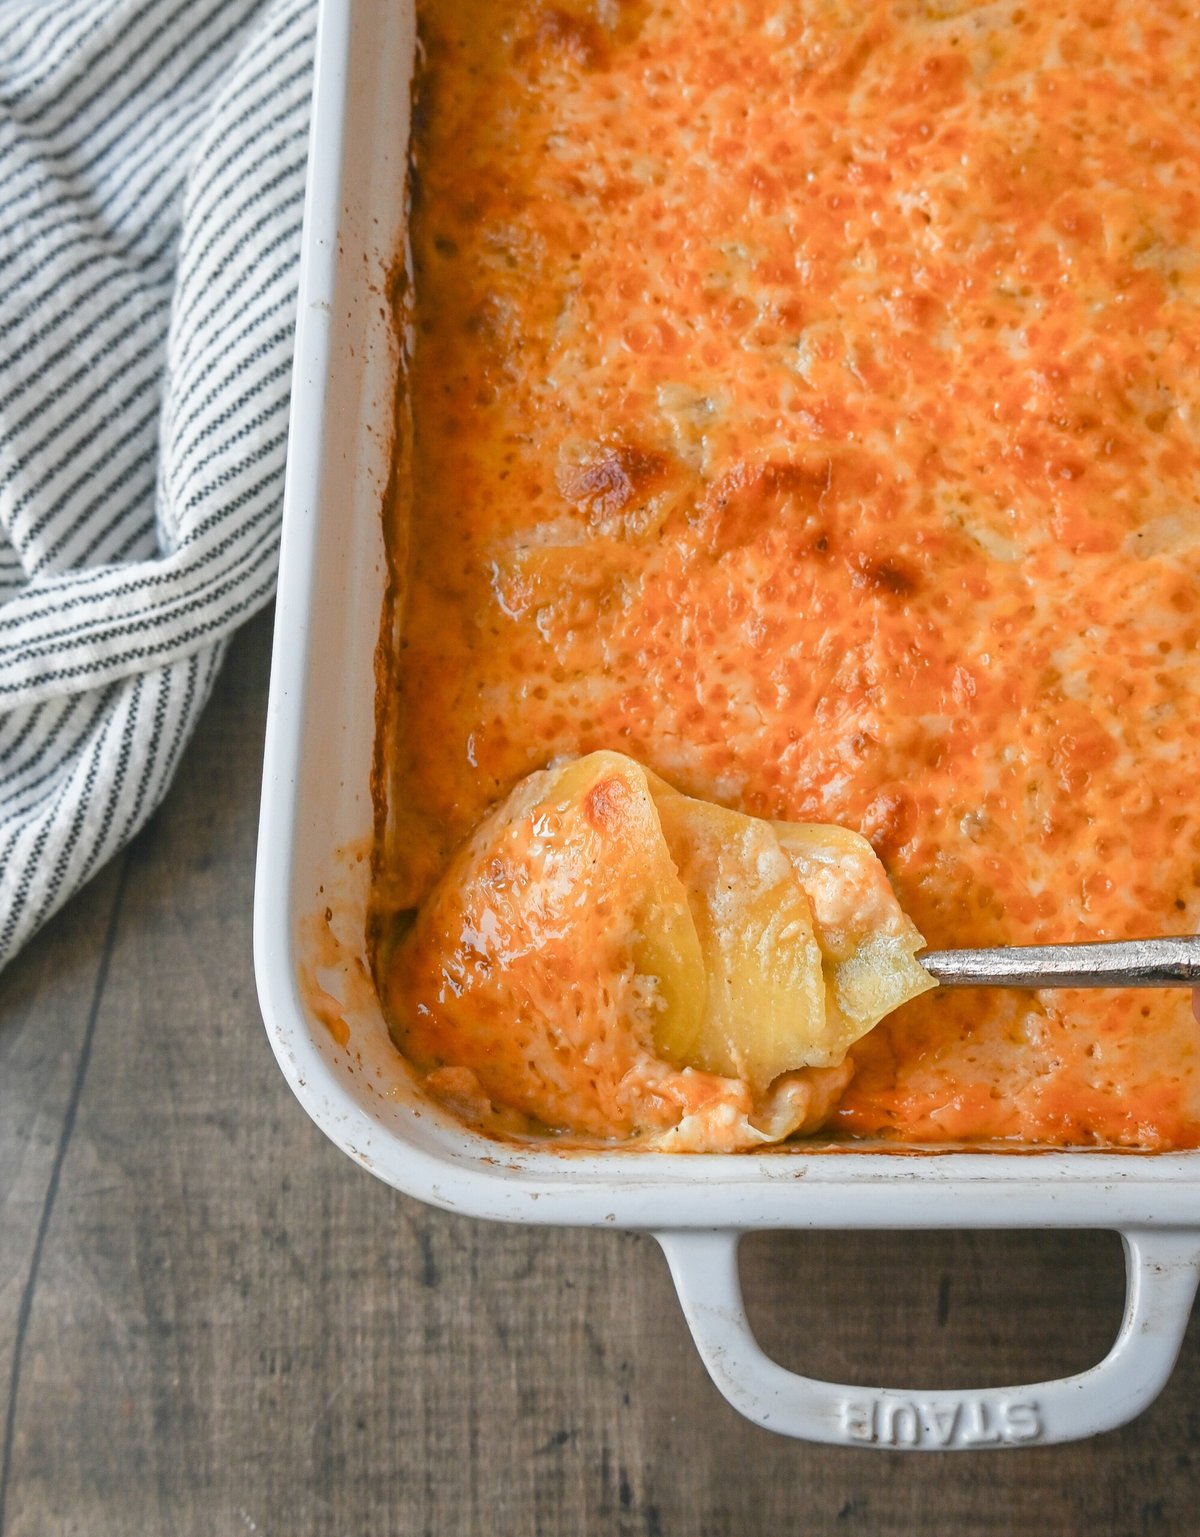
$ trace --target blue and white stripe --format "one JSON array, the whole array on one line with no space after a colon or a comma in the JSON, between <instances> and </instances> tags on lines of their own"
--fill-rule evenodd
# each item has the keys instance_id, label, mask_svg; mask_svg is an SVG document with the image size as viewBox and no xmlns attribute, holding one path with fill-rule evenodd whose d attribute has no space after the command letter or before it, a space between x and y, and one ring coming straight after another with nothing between
<instances>
[{"instance_id":1,"label":"blue and white stripe","mask_svg":"<svg viewBox=\"0 0 1200 1537\"><path fill-rule=\"evenodd\" d=\"M0 964L143 823L164 793L214 680L227 636L271 596L275 583L315 25L315 0L0 0Z\"/></svg>"}]
</instances>

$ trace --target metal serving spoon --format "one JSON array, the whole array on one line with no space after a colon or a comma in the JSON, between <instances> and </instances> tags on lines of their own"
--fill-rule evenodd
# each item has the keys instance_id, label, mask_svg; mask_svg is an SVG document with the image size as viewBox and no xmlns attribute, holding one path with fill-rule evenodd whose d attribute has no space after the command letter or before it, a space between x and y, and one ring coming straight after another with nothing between
<instances>
[{"instance_id":1,"label":"metal serving spoon","mask_svg":"<svg viewBox=\"0 0 1200 1537\"><path fill-rule=\"evenodd\" d=\"M929 951L917 955L918 962L943 986L968 986L1118 988L1159 988L1200 984L1200 935L1136 939L1124 941Z\"/></svg>"}]
</instances>

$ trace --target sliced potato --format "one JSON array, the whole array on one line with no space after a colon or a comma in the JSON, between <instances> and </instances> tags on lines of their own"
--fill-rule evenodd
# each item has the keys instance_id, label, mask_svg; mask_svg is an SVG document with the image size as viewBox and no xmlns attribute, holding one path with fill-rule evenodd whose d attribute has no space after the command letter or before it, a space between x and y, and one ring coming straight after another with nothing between
<instances>
[{"instance_id":1,"label":"sliced potato","mask_svg":"<svg viewBox=\"0 0 1200 1537\"><path fill-rule=\"evenodd\" d=\"M825 961L827 1010L831 1037L840 1042L843 1053L887 1014L937 984L914 958L925 945L921 934L900 908L881 863L868 841L857 834L839 826L777 822L773 826L811 903L816 937Z\"/></svg>"},{"instance_id":2,"label":"sliced potato","mask_svg":"<svg viewBox=\"0 0 1200 1537\"><path fill-rule=\"evenodd\" d=\"M822 958L815 939L809 902L769 823L682 795L653 780L651 786L667 845L683 879L704 958L707 993L702 1029L689 1051L675 1035L670 1014L663 1014L656 1033L661 1049L671 1057L715 1073L747 1080L757 1094L783 1072L806 1066L832 1064L826 1030Z\"/></svg>"},{"instance_id":3,"label":"sliced potato","mask_svg":"<svg viewBox=\"0 0 1200 1537\"><path fill-rule=\"evenodd\" d=\"M654 981L659 1002L658 1024L668 1021L671 1038L678 1043L680 1061L687 1062L701 1030L705 1001L704 958L687 894L664 837L657 808L649 789L647 771L632 759L614 752L597 752L553 772L551 783L554 804L565 811L577 803L583 807L585 824L608 841L607 869L592 877L592 895L626 908L632 927L631 952L636 973ZM581 884L579 898L587 896Z\"/></svg>"}]
</instances>

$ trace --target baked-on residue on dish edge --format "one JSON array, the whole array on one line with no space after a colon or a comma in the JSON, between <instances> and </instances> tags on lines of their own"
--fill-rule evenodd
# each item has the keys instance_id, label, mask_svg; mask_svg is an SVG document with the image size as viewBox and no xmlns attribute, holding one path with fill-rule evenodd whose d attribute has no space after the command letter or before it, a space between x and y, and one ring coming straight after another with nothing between
<instances>
[{"instance_id":1,"label":"baked-on residue on dish edge","mask_svg":"<svg viewBox=\"0 0 1200 1537\"><path fill-rule=\"evenodd\" d=\"M1117 937L1200 928L1200 666L1197 662L1200 133L1200 21L1176 7L615 3L574 6L423 0L413 203L412 494L389 514L409 521L402 638L387 697L389 818L376 886L384 916L418 904L457 845L519 778L559 756L618 747L687 792L774 819L841 823L869 837L931 946ZM1184 993L932 993L909 1004L854 1047L856 1071L831 1123L840 1132L926 1142L1005 1138L1043 1145L1195 1146L1200 1140L1197 1030Z\"/></svg>"}]
</instances>

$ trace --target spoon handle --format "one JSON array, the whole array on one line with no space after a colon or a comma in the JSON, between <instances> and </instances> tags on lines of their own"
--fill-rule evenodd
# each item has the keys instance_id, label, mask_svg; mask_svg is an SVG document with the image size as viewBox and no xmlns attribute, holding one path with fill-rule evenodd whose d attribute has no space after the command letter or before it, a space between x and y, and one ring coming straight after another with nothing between
<instances>
[{"instance_id":1,"label":"spoon handle","mask_svg":"<svg viewBox=\"0 0 1200 1537\"><path fill-rule=\"evenodd\" d=\"M943 986L970 986L1120 988L1187 986L1200 983L1200 936L1133 939L1128 941L929 951L917 956L919 963Z\"/></svg>"}]
</instances>

